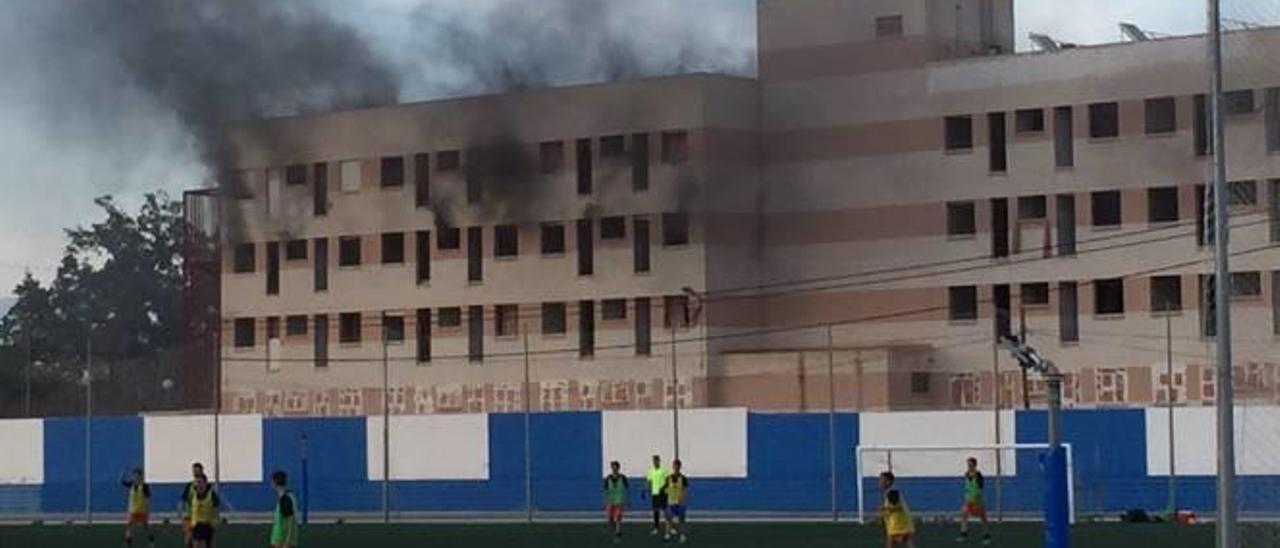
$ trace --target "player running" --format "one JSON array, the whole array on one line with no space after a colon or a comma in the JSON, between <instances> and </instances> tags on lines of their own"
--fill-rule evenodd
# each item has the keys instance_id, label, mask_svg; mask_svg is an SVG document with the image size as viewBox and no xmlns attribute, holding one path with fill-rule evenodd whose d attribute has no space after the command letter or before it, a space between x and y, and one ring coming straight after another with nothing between
<instances>
[{"instance_id":1,"label":"player running","mask_svg":"<svg viewBox=\"0 0 1280 548\"><path fill-rule=\"evenodd\" d=\"M149 545L154 548L155 544L154 533L149 525L149 514L151 491L145 481L142 469L135 467L130 475L123 476L121 480L122 484L127 490L127 519L124 538L126 546L132 546L134 529L141 528L147 533Z\"/></svg>"},{"instance_id":2,"label":"player running","mask_svg":"<svg viewBox=\"0 0 1280 548\"><path fill-rule=\"evenodd\" d=\"M881 490L883 494L883 500L880 512L886 531L885 547L890 548L899 545L909 548L915 548L913 538L915 530L912 516L904 498L900 491L894 487L895 477L892 472L887 471L880 474L879 481Z\"/></svg>"},{"instance_id":3,"label":"player running","mask_svg":"<svg viewBox=\"0 0 1280 548\"><path fill-rule=\"evenodd\" d=\"M193 545L191 526L191 508L190 503L192 499L192 495L195 489L196 478L204 475L204 470L203 465L199 462L192 463L192 481L187 483L184 487L181 494L178 505L179 512L181 516L184 544L185 548L191 548Z\"/></svg>"},{"instance_id":4,"label":"player running","mask_svg":"<svg viewBox=\"0 0 1280 548\"><path fill-rule=\"evenodd\" d=\"M983 536L982 545L991 545L987 514L984 501L984 477L978 469L978 460L970 456L967 460L967 469L964 475L964 501L961 512L960 534L955 541L964 543L969 540L968 529L970 517L980 519Z\"/></svg>"},{"instance_id":5,"label":"player running","mask_svg":"<svg viewBox=\"0 0 1280 548\"><path fill-rule=\"evenodd\" d=\"M203 473L196 477L189 504L190 510L191 534L193 548L212 548L216 524L220 507L220 499Z\"/></svg>"},{"instance_id":6,"label":"player running","mask_svg":"<svg viewBox=\"0 0 1280 548\"><path fill-rule=\"evenodd\" d=\"M610 464L611 473L603 479L603 487L608 523L613 536L613 543L621 543L623 514L629 491L629 483L627 477L620 473L620 463L613 460Z\"/></svg>"},{"instance_id":7,"label":"player running","mask_svg":"<svg viewBox=\"0 0 1280 548\"><path fill-rule=\"evenodd\" d=\"M680 543L688 542L685 530L688 491L689 485L687 477L681 473L682 464L681 460L675 458L672 462L672 470L666 480L666 495L668 506L666 514L666 523L667 529L664 540L678 537Z\"/></svg>"},{"instance_id":8,"label":"player running","mask_svg":"<svg viewBox=\"0 0 1280 548\"><path fill-rule=\"evenodd\" d=\"M661 464L661 457L653 454L652 461L652 468L648 471L647 480L651 502L653 528L650 535L655 536L659 534L662 516L666 511L668 502L665 494L668 472Z\"/></svg>"},{"instance_id":9,"label":"player running","mask_svg":"<svg viewBox=\"0 0 1280 548\"><path fill-rule=\"evenodd\" d=\"M280 469L272 473L271 479L277 495L277 502L273 516L272 526L270 536L270 547L275 548L297 548L299 538L299 523L297 517L297 500L287 486L287 474Z\"/></svg>"}]
</instances>

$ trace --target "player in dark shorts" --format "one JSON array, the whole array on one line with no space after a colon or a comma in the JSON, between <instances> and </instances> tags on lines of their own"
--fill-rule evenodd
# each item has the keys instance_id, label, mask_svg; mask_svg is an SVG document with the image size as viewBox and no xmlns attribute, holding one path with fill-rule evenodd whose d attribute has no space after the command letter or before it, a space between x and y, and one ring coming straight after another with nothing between
<instances>
[{"instance_id":1,"label":"player in dark shorts","mask_svg":"<svg viewBox=\"0 0 1280 548\"><path fill-rule=\"evenodd\" d=\"M661 459L659 455L652 455L652 468L648 471L647 479L651 501L653 528L650 534L654 536L659 535L662 524L662 520L667 508L666 483L669 473L661 464Z\"/></svg>"}]
</instances>

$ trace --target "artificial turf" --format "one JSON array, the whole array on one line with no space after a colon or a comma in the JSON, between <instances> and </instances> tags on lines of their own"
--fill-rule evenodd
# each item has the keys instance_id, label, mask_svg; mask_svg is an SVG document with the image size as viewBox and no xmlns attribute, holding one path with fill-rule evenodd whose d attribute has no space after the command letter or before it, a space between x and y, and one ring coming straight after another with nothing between
<instances>
[{"instance_id":1,"label":"artificial turf","mask_svg":"<svg viewBox=\"0 0 1280 548\"><path fill-rule=\"evenodd\" d=\"M602 525L539 523L528 524L312 524L303 529L302 546L309 548L386 548L435 547L558 548L614 546ZM840 548L883 547L879 528L849 524L805 523L716 523L690 523L688 545L709 548L766 547L799 548ZM1200 548L1213 546L1213 528L1205 526L1181 526L1166 524L1089 524L1073 528L1073 546L1092 548ZM123 546L121 525L71 526L63 525L0 525L0 548L55 548ZM258 524L229 524L219 530L215 545L220 548L267 547L267 526ZM1012 523L995 526L993 547L1027 548L1042 546L1040 526L1028 523ZM921 548L962 545L955 543L955 527L950 525L921 525L916 545ZM619 546L663 546L662 537L650 537L648 527L635 524L629 525ZM175 526L158 526L156 547L181 547L181 534ZM982 546L974 538L969 545ZM134 546L147 546L136 540Z\"/></svg>"}]
</instances>

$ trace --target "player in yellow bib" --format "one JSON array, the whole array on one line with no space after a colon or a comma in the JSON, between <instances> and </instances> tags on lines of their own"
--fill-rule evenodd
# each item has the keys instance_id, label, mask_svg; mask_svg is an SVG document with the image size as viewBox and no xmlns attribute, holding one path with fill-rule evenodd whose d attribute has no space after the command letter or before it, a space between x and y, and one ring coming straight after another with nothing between
<instances>
[{"instance_id":1,"label":"player in yellow bib","mask_svg":"<svg viewBox=\"0 0 1280 548\"><path fill-rule=\"evenodd\" d=\"M220 500L206 476L202 474L197 476L189 504L192 528L192 544L197 548L212 548L215 529L217 523L220 506Z\"/></svg>"},{"instance_id":2,"label":"player in yellow bib","mask_svg":"<svg viewBox=\"0 0 1280 548\"><path fill-rule=\"evenodd\" d=\"M135 468L130 474L122 478L122 484L127 490L127 520L125 530L125 546L132 546L134 529L139 527L147 533L150 547L154 547L155 543L154 533L149 526L149 514L151 493L149 487L145 482L143 471L139 468Z\"/></svg>"},{"instance_id":3,"label":"player in yellow bib","mask_svg":"<svg viewBox=\"0 0 1280 548\"><path fill-rule=\"evenodd\" d=\"M880 512L886 531L885 548L892 548L899 545L909 548L914 548L914 522L905 499L899 490L894 486L895 478L892 472L885 471L881 474L879 480L881 490L884 494Z\"/></svg>"}]
</instances>

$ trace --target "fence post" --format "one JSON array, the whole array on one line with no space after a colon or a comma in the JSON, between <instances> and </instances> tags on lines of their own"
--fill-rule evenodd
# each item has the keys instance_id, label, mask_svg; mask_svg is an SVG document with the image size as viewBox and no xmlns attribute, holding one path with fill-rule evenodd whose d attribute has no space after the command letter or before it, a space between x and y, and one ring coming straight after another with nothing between
<instances>
[{"instance_id":1,"label":"fence post","mask_svg":"<svg viewBox=\"0 0 1280 548\"><path fill-rule=\"evenodd\" d=\"M829 471L830 498L832 518L832 522L838 522L838 506L836 468L835 417L835 399L836 391L835 387L834 366L833 331L832 325L828 323L826 327L827 346L828 386L829 411L828 418Z\"/></svg>"},{"instance_id":2,"label":"fence post","mask_svg":"<svg viewBox=\"0 0 1280 548\"><path fill-rule=\"evenodd\" d=\"M525 497L526 519L527 523L533 523L532 477L531 418L530 385L530 363L528 333L528 324L522 326L524 371L523 390L522 396L524 412L524 448L525 482Z\"/></svg>"}]
</instances>

